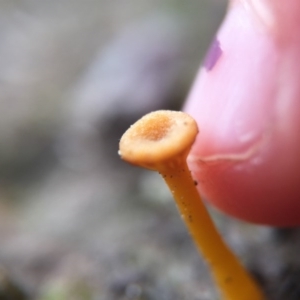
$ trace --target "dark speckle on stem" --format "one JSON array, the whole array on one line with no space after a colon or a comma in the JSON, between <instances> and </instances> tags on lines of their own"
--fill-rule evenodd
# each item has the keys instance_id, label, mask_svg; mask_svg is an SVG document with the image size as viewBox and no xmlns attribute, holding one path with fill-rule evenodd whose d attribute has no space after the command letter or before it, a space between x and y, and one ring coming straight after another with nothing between
<instances>
[{"instance_id":1,"label":"dark speckle on stem","mask_svg":"<svg viewBox=\"0 0 300 300\"><path fill-rule=\"evenodd\" d=\"M234 278L228 277L226 278L225 279L225 283L228 284L232 283L233 279Z\"/></svg>"},{"instance_id":2,"label":"dark speckle on stem","mask_svg":"<svg viewBox=\"0 0 300 300\"><path fill-rule=\"evenodd\" d=\"M220 42L216 39L214 39L206 56L204 62L204 66L207 71L211 71L221 56L223 52L220 46Z\"/></svg>"}]
</instances>

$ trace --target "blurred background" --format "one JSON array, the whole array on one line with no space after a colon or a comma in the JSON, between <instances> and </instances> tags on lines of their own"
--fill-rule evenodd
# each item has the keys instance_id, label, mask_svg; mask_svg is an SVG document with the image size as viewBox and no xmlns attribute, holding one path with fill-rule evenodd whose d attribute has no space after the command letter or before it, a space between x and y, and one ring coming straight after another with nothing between
<instances>
[{"instance_id":1,"label":"blurred background","mask_svg":"<svg viewBox=\"0 0 300 300\"><path fill-rule=\"evenodd\" d=\"M119 138L129 125L147 112L161 108L180 109L184 101L206 50L225 13L226 0L126 0L122 1L92 0L1 0L0 5L0 247L0 300L34 299L39 300L139 300L203 300L217 299L204 263L199 257L176 211L174 203L158 175L124 164L117 155ZM268 231L230 222L217 215L215 219L224 232L229 228L228 242L251 262L251 252ZM252 247L247 247L242 237L247 231ZM268 264L256 258L256 264Z\"/></svg>"},{"instance_id":2,"label":"blurred background","mask_svg":"<svg viewBox=\"0 0 300 300\"><path fill-rule=\"evenodd\" d=\"M185 1L163 0L132 0L118 1L96 0L2 0L0 4L0 237L0 299L76 300L103 299L195 299L206 292L195 284L201 274L192 269L191 259L202 267L202 261L198 257L177 213L171 198L160 178L149 172L134 168L121 161L117 155L119 138L130 124L149 111L164 108L180 109L207 48L225 12L225 0L189 0ZM204 271L203 287L209 278Z\"/></svg>"}]
</instances>

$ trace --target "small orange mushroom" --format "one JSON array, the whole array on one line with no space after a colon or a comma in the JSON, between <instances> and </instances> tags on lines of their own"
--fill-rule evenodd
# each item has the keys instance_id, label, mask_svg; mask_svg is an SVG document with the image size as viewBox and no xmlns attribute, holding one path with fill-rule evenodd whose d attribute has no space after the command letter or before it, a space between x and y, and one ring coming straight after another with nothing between
<instances>
[{"instance_id":1,"label":"small orange mushroom","mask_svg":"<svg viewBox=\"0 0 300 300\"><path fill-rule=\"evenodd\" d=\"M195 184L186 163L186 158L195 139L198 132L198 128L196 123L193 118L183 112L169 111L157 111L146 115L139 120L128 129L121 138L119 148L119 154L123 160L133 164L157 171L161 174L169 187L177 204L178 209L185 222L188 229L193 238L198 249L205 258L212 272L214 278L224 299L229 300L264 300L263 294L255 282L237 258L225 244L213 223L195 187Z\"/></svg>"}]
</instances>

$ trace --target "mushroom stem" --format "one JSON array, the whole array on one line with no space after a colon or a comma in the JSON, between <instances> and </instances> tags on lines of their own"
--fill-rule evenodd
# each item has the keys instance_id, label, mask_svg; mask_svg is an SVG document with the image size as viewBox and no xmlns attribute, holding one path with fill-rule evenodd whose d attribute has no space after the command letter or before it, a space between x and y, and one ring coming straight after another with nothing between
<instances>
[{"instance_id":1,"label":"mushroom stem","mask_svg":"<svg viewBox=\"0 0 300 300\"><path fill-rule=\"evenodd\" d=\"M124 160L134 164L158 171L163 177L170 189L177 204L178 209L189 231L193 238L198 249L202 254L206 260L212 272L214 278L224 299L229 300L263 300L264 297L261 291L253 279L236 257L225 244L213 223L201 199L191 175L186 162L187 155L196 137L198 130L196 122L189 116L181 112L163 111L156 111L145 116L129 128L122 137L120 143L120 149L119 153Z\"/></svg>"},{"instance_id":2,"label":"mushroom stem","mask_svg":"<svg viewBox=\"0 0 300 300\"><path fill-rule=\"evenodd\" d=\"M198 251L202 253L210 268L213 276L224 298L230 300L259 300L264 299L262 293L250 275L241 264L238 259L223 241L205 207L195 187L195 184L185 161L181 161L177 160L177 163L168 168L160 172L170 189L176 202L179 211L197 247Z\"/></svg>"}]
</instances>

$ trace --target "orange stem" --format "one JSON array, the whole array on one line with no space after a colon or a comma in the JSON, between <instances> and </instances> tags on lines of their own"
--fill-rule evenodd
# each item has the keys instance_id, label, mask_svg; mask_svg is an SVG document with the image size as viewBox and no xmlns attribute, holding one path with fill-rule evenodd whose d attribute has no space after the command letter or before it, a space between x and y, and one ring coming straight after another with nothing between
<instances>
[{"instance_id":1,"label":"orange stem","mask_svg":"<svg viewBox=\"0 0 300 300\"><path fill-rule=\"evenodd\" d=\"M205 207L195 187L195 184L191 176L190 172L184 159L180 160L177 159L176 164L167 164L159 171L169 187L177 204L178 209L189 231L193 238L198 250L205 258L212 272L213 276L219 287L225 300L263 300L264 296L250 275L241 264L235 255L234 255L223 241Z\"/></svg>"}]
</instances>

